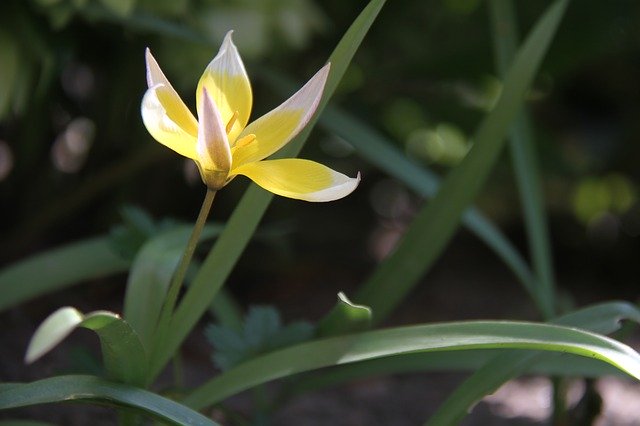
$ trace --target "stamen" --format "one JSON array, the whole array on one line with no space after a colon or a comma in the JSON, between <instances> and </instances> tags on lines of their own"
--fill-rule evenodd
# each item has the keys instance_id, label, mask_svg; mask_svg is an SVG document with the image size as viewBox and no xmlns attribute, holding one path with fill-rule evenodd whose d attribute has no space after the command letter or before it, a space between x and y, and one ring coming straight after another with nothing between
<instances>
[{"instance_id":1,"label":"stamen","mask_svg":"<svg viewBox=\"0 0 640 426\"><path fill-rule=\"evenodd\" d=\"M254 134L249 134L236 141L235 145L235 149L236 148L244 147L250 144L256 139L256 135Z\"/></svg>"},{"instance_id":2,"label":"stamen","mask_svg":"<svg viewBox=\"0 0 640 426\"><path fill-rule=\"evenodd\" d=\"M236 110L231 117L226 126L226 132L228 135L231 130L236 121L239 114L240 113Z\"/></svg>"}]
</instances>

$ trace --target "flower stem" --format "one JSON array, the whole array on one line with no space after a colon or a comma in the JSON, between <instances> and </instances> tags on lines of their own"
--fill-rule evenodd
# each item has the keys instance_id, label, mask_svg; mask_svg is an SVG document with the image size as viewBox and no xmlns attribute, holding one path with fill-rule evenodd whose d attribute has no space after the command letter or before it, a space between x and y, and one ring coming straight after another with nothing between
<instances>
[{"instance_id":1,"label":"flower stem","mask_svg":"<svg viewBox=\"0 0 640 426\"><path fill-rule=\"evenodd\" d=\"M217 191L208 189L188 242L179 264L176 269L168 289L156 328L154 342L155 349L152 354L162 347L163 343L163 338L168 328L172 314L178 299L179 292L182 286L189 266L197 245Z\"/></svg>"},{"instance_id":2,"label":"flower stem","mask_svg":"<svg viewBox=\"0 0 640 426\"><path fill-rule=\"evenodd\" d=\"M169 288L167 294L163 308L163 314L166 315L170 314L174 309L180 289L183 284L185 276L197 245L203 228L207 218L215 196L216 191L208 189L198 216L186 248L181 260L175 272Z\"/></svg>"}]
</instances>

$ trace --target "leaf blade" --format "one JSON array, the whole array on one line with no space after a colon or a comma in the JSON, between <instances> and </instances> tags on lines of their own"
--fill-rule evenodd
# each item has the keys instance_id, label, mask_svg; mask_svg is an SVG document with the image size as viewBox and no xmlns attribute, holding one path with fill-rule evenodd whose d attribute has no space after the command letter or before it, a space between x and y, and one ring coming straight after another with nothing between
<instances>
[{"instance_id":1,"label":"leaf blade","mask_svg":"<svg viewBox=\"0 0 640 426\"><path fill-rule=\"evenodd\" d=\"M0 300L0 311L24 302L28 300L69 286L85 280L93 279L125 271L130 263L122 258L113 250L108 235L84 240L37 254L7 267L0 271L0 292L3 296Z\"/></svg>"},{"instance_id":2,"label":"leaf blade","mask_svg":"<svg viewBox=\"0 0 640 426\"><path fill-rule=\"evenodd\" d=\"M218 424L198 413L176 402L142 389L118 383L114 383L92 376L71 375L67 376L59 376L30 383L22 384L12 384L11 388L4 390L0 390L0 409L6 409L46 403L81 400L97 400L122 406L132 407L142 411L158 419L175 424L213 426Z\"/></svg>"},{"instance_id":3,"label":"leaf blade","mask_svg":"<svg viewBox=\"0 0 640 426\"><path fill-rule=\"evenodd\" d=\"M640 380L640 355L627 346L606 337L572 328L546 324L497 321L472 321L465 322L434 324L392 328L318 340L277 351L253 359L209 381L188 395L183 401L186 405L199 409L222 400L238 392L268 381L298 373L332 365L339 365L396 355L418 352L482 349L526 349L554 351L595 358L608 363Z\"/></svg>"},{"instance_id":4,"label":"leaf blade","mask_svg":"<svg viewBox=\"0 0 640 426\"><path fill-rule=\"evenodd\" d=\"M541 361L540 354L523 354L515 352L507 352L489 360L460 385L453 392L428 421L427 425L445 425L458 423L469 411L476 402L484 396L494 391L507 381L523 373L531 364L535 364ZM553 323L570 326L576 326L601 333L611 333L620 328L620 320L625 319L640 323L640 310L635 306L622 302L612 302L597 305L582 309L555 319Z\"/></svg>"}]
</instances>

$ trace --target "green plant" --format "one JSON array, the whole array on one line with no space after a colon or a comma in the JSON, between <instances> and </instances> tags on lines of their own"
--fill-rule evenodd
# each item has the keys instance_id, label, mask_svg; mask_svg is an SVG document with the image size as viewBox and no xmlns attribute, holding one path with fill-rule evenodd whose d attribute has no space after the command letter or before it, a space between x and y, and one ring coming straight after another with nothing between
<instances>
[{"instance_id":1,"label":"green plant","mask_svg":"<svg viewBox=\"0 0 640 426\"><path fill-rule=\"evenodd\" d=\"M179 152L197 161L209 190L194 230L182 225L158 224L129 212L130 229L120 228L115 237L100 237L45 253L6 268L0 274L0 288L6 296L0 307L5 309L28 299L97 276L130 270L122 317L102 310L84 314L69 306L53 313L36 332L26 357L30 362L47 352L77 327L91 329L100 338L107 378L74 375L60 376L28 383L0 384L0 409L44 403L83 399L114 404L121 410L120 421L133 424L140 413L177 424L216 424L201 413L208 407L222 405L227 397L277 379L288 378L277 396L257 406L266 413L293 395L360 377L383 373L446 370L474 371L427 423L444 426L460 421L476 401L512 377L529 372L558 376L584 375L594 377L610 373L612 367L640 380L640 355L624 344L605 336L619 330L621 319L640 323L640 311L630 303L608 302L563 313L558 302L533 139L524 106L527 94L564 15L569 0L555 0L535 24L518 50L512 5L506 0L490 1L498 73L503 76L502 92L473 135L473 147L443 179L409 160L383 136L337 107L327 105L362 41L383 6L385 0L372 0L350 27L328 59L331 64L315 114L293 140L276 155L296 158L316 123L351 143L362 157L430 199L415 216L392 253L370 274L350 301L344 293L316 327L301 322L282 326L278 312L269 308L253 308L243 322L241 311L223 288L273 197L252 183L224 225L204 225L215 192L225 186L237 170L225 135L234 129L238 114L230 107L223 120L199 123L216 137L207 139L208 156L165 141ZM445 248L461 223L485 241L516 274L545 323L514 321L463 321L374 329L386 320L401 304ZM531 267L491 222L471 207L508 140L523 208L532 261ZM177 395L161 395L148 390L173 358L178 365L181 344L208 310L214 311L220 323L209 327L207 334L217 352L212 357L223 371L195 389L181 389ZM201 262L191 261L200 237L216 240ZM289 91L289 79L266 69L263 76L274 87ZM155 74L148 89L160 99L168 85ZM205 93L199 101L201 111L215 111L215 104ZM209 41L183 28L178 37ZM58 266L52 274L41 273L53 261ZM184 280L190 282L181 299L178 292ZM239 142L251 144L251 135L240 134ZM582 364L557 353L586 358ZM564 416L561 402L556 405L556 418ZM556 401L562 401L562 388L558 384ZM92 261L77 264L79 254ZM272 190L268 181L255 180ZM327 367L321 376L312 372ZM243 127L249 117L241 117Z\"/></svg>"}]
</instances>

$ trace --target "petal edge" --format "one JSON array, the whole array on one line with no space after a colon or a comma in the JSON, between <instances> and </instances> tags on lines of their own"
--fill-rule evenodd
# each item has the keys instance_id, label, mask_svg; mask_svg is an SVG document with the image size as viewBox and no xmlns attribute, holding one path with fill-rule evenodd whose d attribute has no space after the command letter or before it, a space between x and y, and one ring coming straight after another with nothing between
<instances>
[{"instance_id":1,"label":"petal edge","mask_svg":"<svg viewBox=\"0 0 640 426\"><path fill-rule=\"evenodd\" d=\"M333 170L319 163L302 159L279 159L277 160L268 160L250 163L233 170L233 174L244 175L266 190L285 197L314 202L322 202L333 201L344 197L353 192L360 182L360 172L355 179Z\"/></svg>"},{"instance_id":2,"label":"petal edge","mask_svg":"<svg viewBox=\"0 0 640 426\"><path fill-rule=\"evenodd\" d=\"M196 144L196 137L192 134L188 132L169 115L165 106L168 101L162 102L162 98L166 98L171 99L171 92L163 84L159 84L148 89L143 98L141 105L141 113L143 120L145 126L154 139L175 151L179 154L192 159L197 159Z\"/></svg>"},{"instance_id":3,"label":"petal edge","mask_svg":"<svg viewBox=\"0 0 640 426\"><path fill-rule=\"evenodd\" d=\"M234 141L248 122L252 106L252 91L245 67L231 36L233 31L229 31L225 37L218 53L207 66L198 84L196 95L197 104L200 104L204 87L218 108L223 121L226 125L237 110L237 118L229 133L229 140Z\"/></svg>"},{"instance_id":4,"label":"petal edge","mask_svg":"<svg viewBox=\"0 0 640 426\"><path fill-rule=\"evenodd\" d=\"M264 159L276 152L285 145L305 127L315 112L323 94L324 88L330 69L330 62L323 66L306 84L293 95L279 106L248 125L240 134L239 139L251 133L257 136L255 142L244 147L240 147L233 151L234 161L234 167Z\"/></svg>"}]
</instances>

